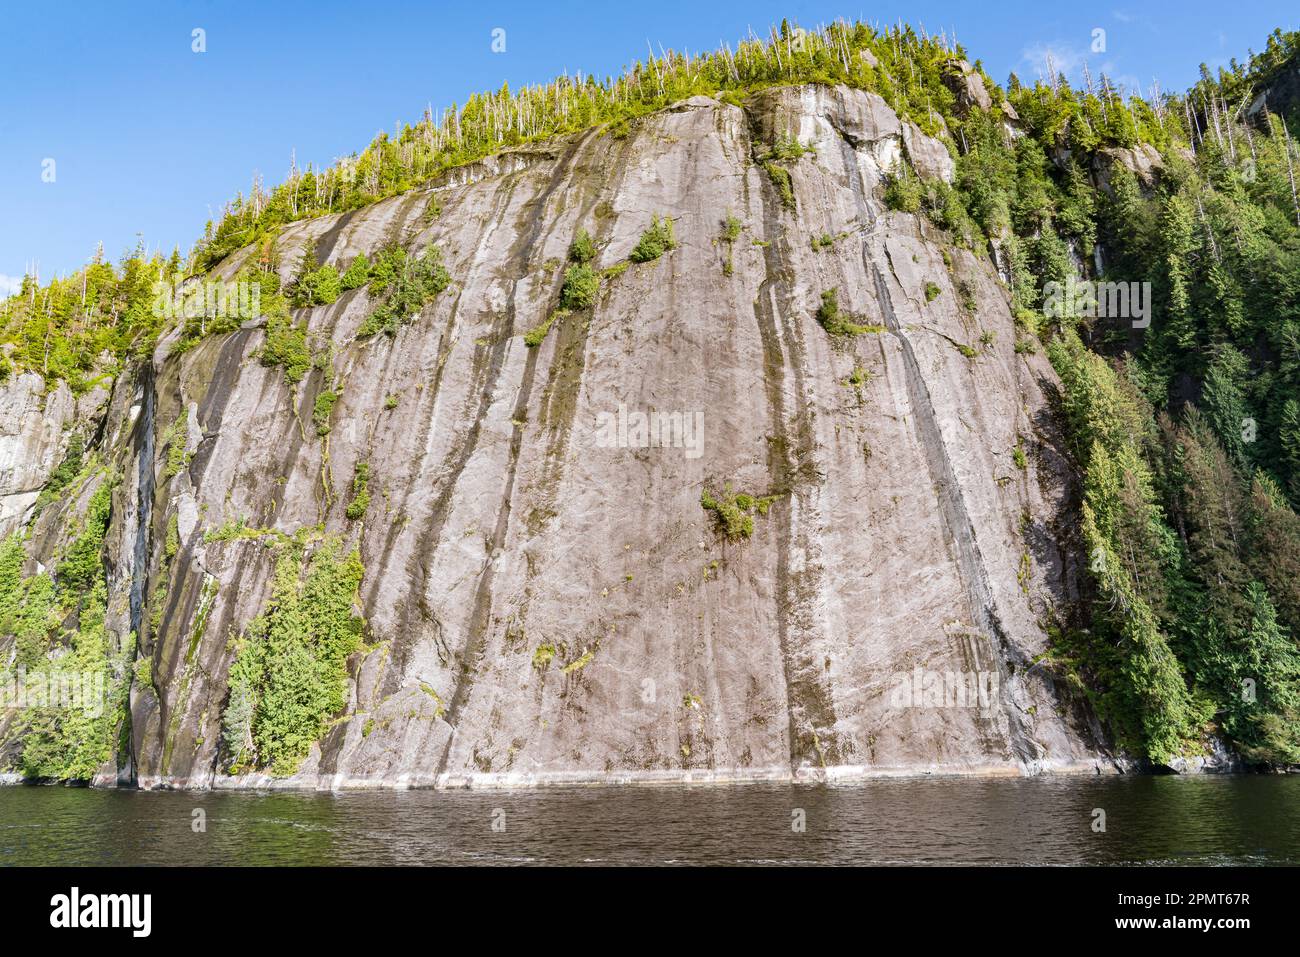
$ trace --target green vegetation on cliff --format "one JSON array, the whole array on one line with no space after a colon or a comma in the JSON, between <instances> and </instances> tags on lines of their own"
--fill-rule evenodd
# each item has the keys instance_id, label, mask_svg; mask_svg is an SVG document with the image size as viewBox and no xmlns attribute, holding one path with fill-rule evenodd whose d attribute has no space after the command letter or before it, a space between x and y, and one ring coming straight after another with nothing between
<instances>
[{"instance_id":1,"label":"green vegetation on cliff","mask_svg":"<svg viewBox=\"0 0 1300 957\"><path fill-rule=\"evenodd\" d=\"M706 487L701 495L700 504L703 509L713 514L717 530L729 542L739 542L751 537L754 530L753 514L766 516L772 505L778 500L779 496L757 496L742 492L734 492L729 482L717 497Z\"/></svg>"},{"instance_id":2,"label":"green vegetation on cliff","mask_svg":"<svg viewBox=\"0 0 1300 957\"><path fill-rule=\"evenodd\" d=\"M327 537L308 552L300 542L285 543L277 560L270 598L264 613L250 623L237 642L229 679L229 696L222 722L222 739L228 767L234 771L263 767L278 775L293 774L332 720L347 704L347 658L360 647L363 623L353 609L364 570L357 551L345 552L340 542Z\"/></svg>"},{"instance_id":3,"label":"green vegetation on cliff","mask_svg":"<svg viewBox=\"0 0 1300 957\"><path fill-rule=\"evenodd\" d=\"M312 343L289 307L325 304L364 286L374 306L358 337L394 334L451 283L436 245L414 255L395 246L338 270L305 253L292 283L280 290L275 245L279 229L295 220L353 209L417 186L495 151L604 124L617 134L645 114L697 93L737 103L767 86L797 83L841 84L877 93L904 118L941 141L956 160L954 183L924 178L905 161L890 173L879 198L892 209L925 216L954 244L992 261L1005 281L1018 329L1015 354L1030 357L1043 345L1063 384L1059 402L1071 451L1082 469L1078 526L1087 596L1084 609L1055 609L1053 665L1079 681L1129 753L1163 762L1202 751L1214 731L1254 761L1300 762L1300 242L1296 105L1250 112L1250 104L1300 59L1300 34L1273 33L1263 53L1202 78L1186 95L1126 98L1106 79L1081 91L1057 76L1026 86L1014 75L999 89L961 49L909 29L838 23L797 37L791 27L700 57L667 52L602 83L588 76L471 97L463 108L427 117L326 170L295 171L284 184L230 202L185 262L134 252L115 267L100 256L76 275L42 285L32 278L0 306L0 379L28 369L82 391L151 350L169 326L157 306L154 283L177 274L197 278L245 246L255 247L238 278L258 285L267 330L260 360L299 384L313 367ZM325 547L281 556L272 603L241 641L226 714L227 752L234 766L291 770L341 706L342 662L360 638L351 606L361 565ZM22 578L12 543L0 550L0 637L14 636L18 659L40 665L69 614L77 623L67 646L99 663L112 657L102 634L102 503L93 498L54 573ZM560 294L564 309L587 309L600 288L590 235L575 238ZM700 498L728 539L744 540L768 501L729 491ZM58 741L61 726L34 718L33 769L83 773L98 753L74 755ZM803 145L782 136L755 158L791 212ZM1052 298L1050 290L1080 281L1123 284L1137 317ZM671 219L656 217L630 258L650 263L676 244ZM878 329L853 323L830 288L816 318L837 339ZM180 348L238 328L238 319L181 318ZM991 109L967 102L966 81L984 87ZM44 500L58 496L80 463L60 472ZM359 474L351 511L365 513L365 481ZM317 422L327 429L334 391L325 391ZM304 599L316 581L329 599L318 609ZM540 345L558 312L524 339ZM739 222L727 221L728 271ZM940 284L928 282L927 300L944 307Z\"/></svg>"},{"instance_id":4,"label":"green vegetation on cliff","mask_svg":"<svg viewBox=\"0 0 1300 957\"><path fill-rule=\"evenodd\" d=\"M450 284L450 276L442 263L441 250L432 244L418 258L397 247L389 247L382 252L371 267L368 289L379 303L362 324L357 334L359 338L366 338L382 333L394 335L399 327L409 322Z\"/></svg>"},{"instance_id":5,"label":"green vegetation on cliff","mask_svg":"<svg viewBox=\"0 0 1300 957\"><path fill-rule=\"evenodd\" d=\"M97 471L86 479L96 483L82 514L68 517L70 541L52 575L43 571L24 578L25 551L22 539L16 535L0 542L0 639L12 637L13 662L0 668L2 681L21 680L28 694L21 711L5 731L5 739L22 741L16 770L34 779L90 780L111 758L125 714L130 665L134 655L134 635L117 642L105 626L109 600L102 554L110 512L113 483L108 473Z\"/></svg>"}]
</instances>

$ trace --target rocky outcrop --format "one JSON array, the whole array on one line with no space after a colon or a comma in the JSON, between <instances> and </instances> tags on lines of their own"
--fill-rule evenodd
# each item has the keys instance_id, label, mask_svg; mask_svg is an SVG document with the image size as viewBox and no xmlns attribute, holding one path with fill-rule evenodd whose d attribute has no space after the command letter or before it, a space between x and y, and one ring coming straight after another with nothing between
<instances>
[{"instance_id":1,"label":"rocky outcrop","mask_svg":"<svg viewBox=\"0 0 1300 957\"><path fill-rule=\"evenodd\" d=\"M121 375L102 414L102 451L119 469L110 530L110 628L137 632L152 678L131 691L130 758L99 778L147 786L443 786L627 780L839 779L891 773L1026 773L1108 766L1085 713L1061 694L1044 664L1047 620L1076 599L1073 559L1060 547L1073 479L1048 409L1055 376L1043 357L1017 354L1007 294L987 260L951 246L924 221L882 207L882 178L904 149L922 175L952 177L948 148L900 120L872 93L803 86L765 91L743 108L700 97L642 119L625 138L597 129L540 148L511 152L448 180L353 212L289 226L279 240L286 281L306 242L339 268L387 243L440 246L454 285L392 337L356 338L373 304L364 288L300 313L322 362L295 388L258 358L267 330L256 322L182 352L165 336L149 366ZM353 657L348 705L293 778L225 775L220 741L234 642L266 605L275 558L267 536L309 528L359 546L367 649ZM535 350L522 339L555 310L570 242L581 227L595 236L604 280L593 307L560 317ZM703 423L700 447L656 447L600 424L651 411ZM730 489L766 497L749 538L726 539L700 498ZM53 460L67 415L59 407L25 426L8 462ZM758 158L785 132L815 151L788 163L793 209ZM655 214L672 217L679 246L655 261L628 265L629 254ZM825 290L864 332L832 337L815 317ZM347 516L359 463L368 468L371 503L359 518ZM312 422L317 396L335 380L342 388L322 430ZM983 682L984 701L943 699L944 683ZM729 213L744 224L734 243L722 236ZM12 486L33 490L45 464ZM11 383L4 402L25 406ZM219 270L233 277L242 254Z\"/></svg>"},{"instance_id":2,"label":"rocky outcrop","mask_svg":"<svg viewBox=\"0 0 1300 957\"><path fill-rule=\"evenodd\" d=\"M97 422L109 394L104 384L98 384L79 397L74 396L66 383L59 382L47 392L44 378L34 373L24 373L0 384L0 538L6 537L25 525L40 493L67 452L71 426L75 424Z\"/></svg>"},{"instance_id":3,"label":"rocky outcrop","mask_svg":"<svg viewBox=\"0 0 1300 957\"><path fill-rule=\"evenodd\" d=\"M975 108L986 110L992 109L993 103L981 76L964 60L953 60L943 66L941 77L944 83L953 93L957 100L957 108L961 115L965 115Z\"/></svg>"},{"instance_id":4,"label":"rocky outcrop","mask_svg":"<svg viewBox=\"0 0 1300 957\"><path fill-rule=\"evenodd\" d=\"M1300 100L1300 64L1293 60L1277 68L1265 89L1257 93L1245 110L1245 116L1263 129L1266 123L1265 117L1270 113L1290 117Z\"/></svg>"},{"instance_id":5,"label":"rocky outcrop","mask_svg":"<svg viewBox=\"0 0 1300 957\"><path fill-rule=\"evenodd\" d=\"M1157 184L1163 161L1158 150L1150 144L1143 143L1134 148L1105 147L1097 151L1093 157L1093 175L1098 188L1108 193L1112 193L1111 182L1114 168L1118 164L1126 168L1135 175L1141 188L1148 191L1153 190Z\"/></svg>"}]
</instances>

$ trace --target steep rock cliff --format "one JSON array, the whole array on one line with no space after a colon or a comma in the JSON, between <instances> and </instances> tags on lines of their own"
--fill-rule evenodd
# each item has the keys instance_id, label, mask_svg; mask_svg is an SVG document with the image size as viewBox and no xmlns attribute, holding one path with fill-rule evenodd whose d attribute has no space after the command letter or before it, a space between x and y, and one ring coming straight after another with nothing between
<instances>
[{"instance_id":1,"label":"steep rock cliff","mask_svg":"<svg viewBox=\"0 0 1300 957\"><path fill-rule=\"evenodd\" d=\"M1007 293L987 259L950 245L923 220L882 206L883 176L904 150L922 176L951 177L948 151L864 91L811 86L771 89L738 106L701 96L640 120L623 136L604 129L494 157L425 188L353 212L290 225L278 239L285 282L309 240L319 261L339 267L394 242L416 251L437 243L453 284L392 336L356 337L373 304L364 287L298 314L321 361L296 387L258 359L267 333L262 320L180 352L176 332L83 411L56 391L35 414L35 376L4 384L3 521L16 525L59 460L73 418L95 420L90 444L117 473L107 540L109 632L120 642L134 632L147 667L130 689L129 743L96 780L152 786L409 786L638 779L843 778L866 774L1094 769L1110 763L1086 716L1036 663L1047 648L1046 622L1076 600L1074 561L1064 548L1072 478L1048 405L1056 378L1044 357L1018 353ZM347 707L292 777L227 773L220 734L237 640L267 605L275 569L277 532L315 546L328 537L360 548L365 649L350 657ZM701 451L609 444L597 425L620 410L702 416ZM555 312L570 244L580 228L593 234L604 279L592 307L560 315L536 349L522 338ZM915 673L994 676L989 707L901 707L890 693ZM29 564L54 565L99 477L39 512L28 544ZM729 488L771 500L753 514L752 536L728 540L700 499ZM655 215L673 217L678 246L656 260L628 265L628 256ZM857 334L831 335L815 317L830 288ZM785 160L789 191L763 158L787 135L813 150ZM370 505L349 519L359 463L367 476ZM243 251L218 271L232 279L252 251ZM744 224L738 239L723 235L728 213Z\"/></svg>"}]
</instances>

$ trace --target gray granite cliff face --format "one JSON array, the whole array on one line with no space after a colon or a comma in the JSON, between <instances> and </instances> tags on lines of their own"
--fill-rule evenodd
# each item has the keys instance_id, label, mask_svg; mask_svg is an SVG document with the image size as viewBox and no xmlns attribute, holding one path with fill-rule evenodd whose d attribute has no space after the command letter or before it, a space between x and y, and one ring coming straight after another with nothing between
<instances>
[{"instance_id":1,"label":"gray granite cliff face","mask_svg":"<svg viewBox=\"0 0 1300 957\"><path fill-rule=\"evenodd\" d=\"M128 370L85 411L55 392L36 413L30 376L0 386L0 519L13 523L57 463L63 429L76 417L94 418L102 452L120 471L108 541L110 629L120 638L138 629L153 681L131 690L129 757L97 780L155 786L443 786L581 781L839 778L891 773L1026 773L1111 767L1086 717L1034 662L1046 649L1045 621L1076 599L1074 563L1067 550L1071 473L1048 407L1055 376L1042 355L1017 354L1007 294L988 260L952 246L922 219L884 209L881 178L904 149L923 176L952 177L952 157L870 93L839 88L770 89L742 108L699 97L643 119L622 139L598 130L477 163L438 186L285 229L279 242L286 282L306 241L339 269L390 242L441 246L453 285L393 337L355 338L372 305L364 288L299 315L319 348L330 344L341 393L323 438L311 422L324 374L314 369L296 390L257 358L266 330L257 322L179 354L165 336L148 368ZM223 775L219 739L234 640L266 604L275 557L257 538L205 541L205 533L238 519L289 534L313 525L358 546L366 569L360 596L368 651L353 656L348 705L292 779ZM674 218L678 248L606 278L592 308L560 318L537 349L522 338L556 309L568 247L580 227L596 238L600 270L624 262L655 214ZM745 540L727 541L700 499L726 487L775 499ZM640 446L634 416L654 411L701 424L701 442L692 448ZM816 150L790 163L792 210L759 159L784 132ZM31 561L51 562L70 503L41 512L28 545ZM835 288L841 310L872 332L832 338L815 318L823 291ZM939 706L928 695L948 679L981 683L984 706ZM368 463L372 503L360 521L346 516L356 463ZM171 475L162 434L182 420L187 456ZM734 244L720 238L729 212L745 225ZM233 277L247 251L218 270Z\"/></svg>"}]
</instances>

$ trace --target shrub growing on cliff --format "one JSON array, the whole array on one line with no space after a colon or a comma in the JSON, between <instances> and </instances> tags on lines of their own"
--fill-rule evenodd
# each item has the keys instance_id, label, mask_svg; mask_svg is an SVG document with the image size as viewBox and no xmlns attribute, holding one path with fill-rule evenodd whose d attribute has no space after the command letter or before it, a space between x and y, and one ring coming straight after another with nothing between
<instances>
[{"instance_id":1,"label":"shrub growing on cliff","mask_svg":"<svg viewBox=\"0 0 1300 957\"><path fill-rule=\"evenodd\" d=\"M793 182L790 172L774 160L769 160L762 165L772 182L784 207L794 213L796 207L796 199L793 188Z\"/></svg>"},{"instance_id":2,"label":"shrub growing on cliff","mask_svg":"<svg viewBox=\"0 0 1300 957\"><path fill-rule=\"evenodd\" d=\"M257 694L264 675L263 653L265 646L265 618L257 618L250 623L244 635L234 645L235 657L228 676L229 697L223 714L221 739L228 769L233 773L239 773L254 761L255 753L253 730L257 707Z\"/></svg>"},{"instance_id":3,"label":"shrub growing on cliff","mask_svg":"<svg viewBox=\"0 0 1300 957\"><path fill-rule=\"evenodd\" d=\"M61 596L76 596L88 591L94 581L103 576L102 548L109 521L113 485L105 476L92 495L82 520L80 530L68 548L63 559L57 566L56 576Z\"/></svg>"},{"instance_id":4,"label":"shrub growing on cliff","mask_svg":"<svg viewBox=\"0 0 1300 957\"><path fill-rule=\"evenodd\" d=\"M585 264L591 262L595 257L597 252L594 241L586 229L580 229L572 242L569 253L569 257L572 262L579 264Z\"/></svg>"},{"instance_id":5,"label":"shrub growing on cliff","mask_svg":"<svg viewBox=\"0 0 1300 957\"><path fill-rule=\"evenodd\" d=\"M352 611L364 571L357 551L344 554L340 542L328 538L308 557L297 544L285 547L276 564L271 597L265 612L251 624L237 645L230 680L230 697L223 715L222 734L228 762L234 771L251 766L263 767L278 775L292 774L325 730L330 718L342 711L346 703L347 658L360 647L362 621Z\"/></svg>"},{"instance_id":6,"label":"shrub growing on cliff","mask_svg":"<svg viewBox=\"0 0 1300 957\"><path fill-rule=\"evenodd\" d=\"M323 437L329 434L331 430L330 420L334 406L342 394L339 390L332 388L322 389L315 399L313 411L313 421L318 435Z\"/></svg>"},{"instance_id":7,"label":"shrub growing on cliff","mask_svg":"<svg viewBox=\"0 0 1300 957\"><path fill-rule=\"evenodd\" d=\"M14 621L21 596L21 589L23 582L21 571L26 557L21 537L16 533L0 540L0 635L9 635L14 633Z\"/></svg>"},{"instance_id":8,"label":"shrub growing on cliff","mask_svg":"<svg viewBox=\"0 0 1300 957\"><path fill-rule=\"evenodd\" d=\"M838 303L837 289L833 288L822 292L821 303L816 314L817 320L832 337L847 337L864 334L885 332L884 327L877 325L866 325L854 322L852 317L842 313Z\"/></svg>"},{"instance_id":9,"label":"shrub growing on cliff","mask_svg":"<svg viewBox=\"0 0 1300 957\"><path fill-rule=\"evenodd\" d=\"M736 542L747 539L752 535L754 527L753 514L766 516L771 506L780 496L755 496L742 492L734 492L728 483L721 494L715 497L706 486L701 496L701 505L705 510L713 513L720 533L729 541Z\"/></svg>"},{"instance_id":10,"label":"shrub growing on cliff","mask_svg":"<svg viewBox=\"0 0 1300 957\"><path fill-rule=\"evenodd\" d=\"M282 300L278 300L266 308L267 323L264 344L260 354L260 360L263 365L282 368L286 379L290 385L295 385L302 380L312 365L312 355L307 343L307 334L305 326L294 324Z\"/></svg>"},{"instance_id":11,"label":"shrub growing on cliff","mask_svg":"<svg viewBox=\"0 0 1300 957\"><path fill-rule=\"evenodd\" d=\"M381 298L375 309L363 322L357 334L358 338L367 338L382 332L389 335L395 335L400 326L412 321L419 312L431 303L451 282L450 274L443 265L439 246L430 245L420 257L412 257L399 249L385 250L373 266L369 288L372 294Z\"/></svg>"},{"instance_id":12,"label":"shrub growing on cliff","mask_svg":"<svg viewBox=\"0 0 1300 957\"><path fill-rule=\"evenodd\" d=\"M720 239L727 245L726 259L723 266L723 274L728 277L734 274L734 246L743 231L743 222L729 211L723 223L723 231Z\"/></svg>"},{"instance_id":13,"label":"shrub growing on cliff","mask_svg":"<svg viewBox=\"0 0 1300 957\"><path fill-rule=\"evenodd\" d=\"M161 446L167 449L166 465L163 472L163 479L169 479L178 475L189 465L190 459L188 448L188 415L186 410L182 409L173 423L161 436Z\"/></svg>"},{"instance_id":14,"label":"shrub growing on cliff","mask_svg":"<svg viewBox=\"0 0 1300 957\"><path fill-rule=\"evenodd\" d=\"M652 217L652 224L641 236L629 257L633 262L642 263L652 261L660 257L664 252L674 250L677 246L674 223L671 217L660 218L657 214Z\"/></svg>"},{"instance_id":15,"label":"shrub growing on cliff","mask_svg":"<svg viewBox=\"0 0 1300 957\"><path fill-rule=\"evenodd\" d=\"M70 650L55 661L41 660L35 670L52 676L76 675L81 682L88 682L91 688L102 686L104 693L103 707L30 707L19 718L27 730L22 742L21 770L28 778L89 781L112 756L117 731L125 717L130 663L134 656L134 636L129 636L115 653L105 626L108 596L102 574L83 599L77 630L71 634Z\"/></svg>"},{"instance_id":16,"label":"shrub growing on cliff","mask_svg":"<svg viewBox=\"0 0 1300 957\"><path fill-rule=\"evenodd\" d=\"M347 517L354 521L362 518L365 514L370 501L370 494L368 490L369 470L369 464L365 462L358 462L355 467L353 484L352 488L353 498L346 510Z\"/></svg>"},{"instance_id":17,"label":"shrub growing on cliff","mask_svg":"<svg viewBox=\"0 0 1300 957\"><path fill-rule=\"evenodd\" d=\"M343 288L340 276L333 265L325 265L300 277L295 285L293 296L294 304L298 306L311 306L332 304L337 300Z\"/></svg>"},{"instance_id":18,"label":"shrub growing on cliff","mask_svg":"<svg viewBox=\"0 0 1300 957\"><path fill-rule=\"evenodd\" d=\"M892 210L908 213L917 213L921 208L924 191L922 183L917 175L909 171L905 163L900 165L899 172L887 176L884 194L884 199L887 207Z\"/></svg>"},{"instance_id":19,"label":"shrub growing on cliff","mask_svg":"<svg viewBox=\"0 0 1300 957\"><path fill-rule=\"evenodd\" d=\"M367 256L363 253L355 258L341 277L340 284L342 290L348 291L360 288L370 280L370 262Z\"/></svg>"},{"instance_id":20,"label":"shrub growing on cliff","mask_svg":"<svg viewBox=\"0 0 1300 957\"><path fill-rule=\"evenodd\" d=\"M769 151L761 155L758 159L777 192L783 206L792 212L796 211L796 200L791 172L782 164L794 162L806 154L815 152L814 148L802 145L793 134L787 133L778 137Z\"/></svg>"},{"instance_id":21,"label":"shrub growing on cliff","mask_svg":"<svg viewBox=\"0 0 1300 957\"><path fill-rule=\"evenodd\" d=\"M69 437L67 450L63 459L51 475L49 480L39 493L34 510L37 515L50 503L56 499L82 469L85 443L80 432L74 431Z\"/></svg>"},{"instance_id":22,"label":"shrub growing on cliff","mask_svg":"<svg viewBox=\"0 0 1300 957\"><path fill-rule=\"evenodd\" d=\"M111 756L117 730L124 719L129 663L134 655L134 635L114 646L112 634L104 627L109 603L102 549L110 515L113 481L103 473L83 515L77 520L75 537L56 568L57 586L49 574L39 573L25 580L21 578L24 551L17 535L0 546L0 635L13 635L13 662L27 669L29 674L46 675L51 683L75 678L79 693L104 696L81 707L31 706L22 711L11 727L22 730L19 766L26 777L63 780L89 780Z\"/></svg>"},{"instance_id":23,"label":"shrub growing on cliff","mask_svg":"<svg viewBox=\"0 0 1300 957\"><path fill-rule=\"evenodd\" d=\"M599 277L589 264L572 264L566 271L561 296L561 307L568 310L582 309L591 306L599 290L600 282Z\"/></svg>"},{"instance_id":24,"label":"shrub growing on cliff","mask_svg":"<svg viewBox=\"0 0 1300 957\"><path fill-rule=\"evenodd\" d=\"M529 348L536 348L544 341L551 327L555 322L568 314L567 310L560 309L553 312L542 323L525 333L524 339L525 345Z\"/></svg>"}]
</instances>

